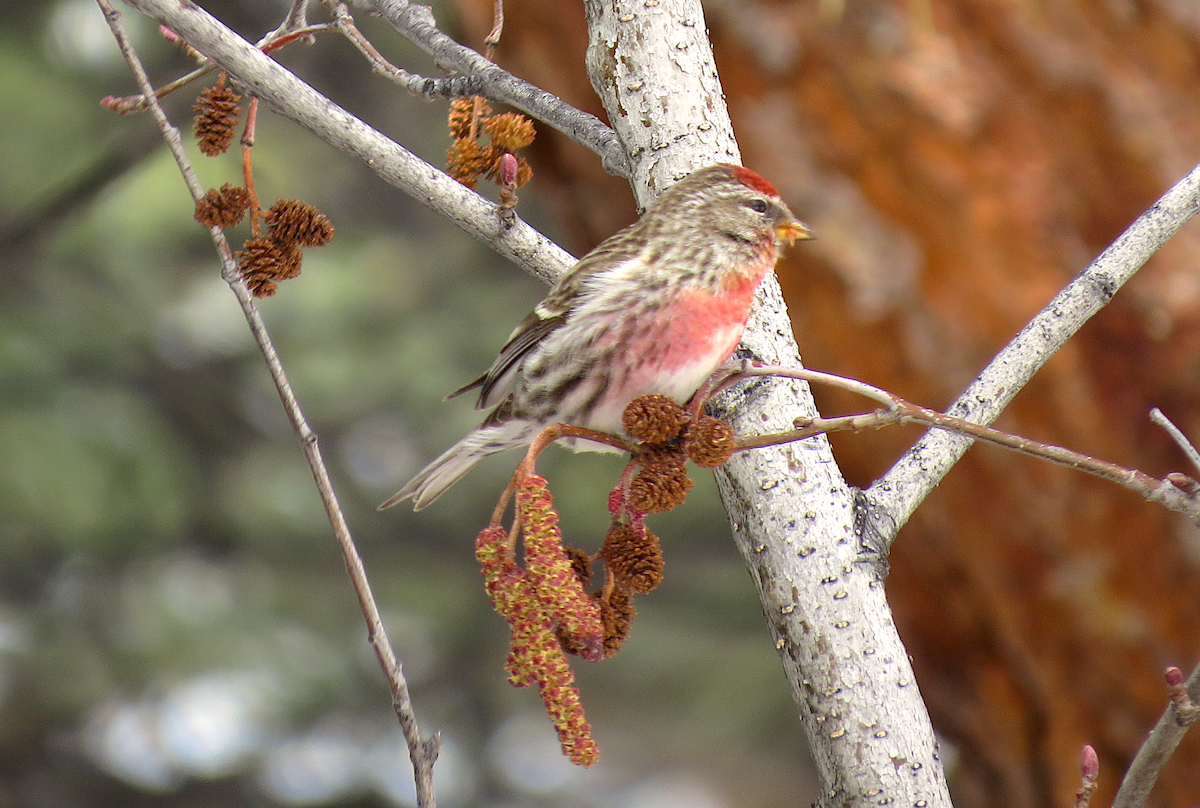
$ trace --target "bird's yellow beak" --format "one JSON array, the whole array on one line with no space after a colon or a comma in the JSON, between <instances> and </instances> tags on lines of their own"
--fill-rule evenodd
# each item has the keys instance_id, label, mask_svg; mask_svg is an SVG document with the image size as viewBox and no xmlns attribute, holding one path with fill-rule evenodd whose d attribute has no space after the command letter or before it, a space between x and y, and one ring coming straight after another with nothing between
<instances>
[{"instance_id":1,"label":"bird's yellow beak","mask_svg":"<svg viewBox=\"0 0 1200 808\"><path fill-rule=\"evenodd\" d=\"M776 225L775 232L777 239L784 241L790 245L799 240L810 240L815 238L815 234L808 226L796 219L790 219Z\"/></svg>"}]
</instances>

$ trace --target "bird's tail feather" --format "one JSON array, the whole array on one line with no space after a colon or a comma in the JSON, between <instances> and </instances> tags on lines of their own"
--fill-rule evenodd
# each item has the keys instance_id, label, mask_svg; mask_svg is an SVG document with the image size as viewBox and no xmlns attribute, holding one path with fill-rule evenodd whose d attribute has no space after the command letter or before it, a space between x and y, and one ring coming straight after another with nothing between
<instances>
[{"instance_id":1,"label":"bird's tail feather","mask_svg":"<svg viewBox=\"0 0 1200 808\"><path fill-rule=\"evenodd\" d=\"M502 424L478 427L424 468L395 494L377 507L383 511L407 499L413 499L414 511L418 511L428 506L485 458L497 453L529 443L531 425L521 422L510 421Z\"/></svg>"}]
</instances>

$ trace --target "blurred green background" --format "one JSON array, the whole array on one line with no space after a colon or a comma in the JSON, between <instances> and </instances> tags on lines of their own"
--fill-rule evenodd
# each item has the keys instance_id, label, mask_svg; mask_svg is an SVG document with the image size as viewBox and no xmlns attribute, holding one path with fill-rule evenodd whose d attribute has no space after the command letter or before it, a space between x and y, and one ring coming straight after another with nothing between
<instances>
[{"instance_id":1,"label":"blurred green background","mask_svg":"<svg viewBox=\"0 0 1200 808\"><path fill-rule=\"evenodd\" d=\"M0 806L412 805L410 773L386 689L307 467L206 234L192 219L192 202L148 115L120 117L100 107L102 96L135 93L134 84L92 0L0 4L0 102L9 112L0 137L0 545ZM603 759L586 772L566 764L536 694L504 682L507 625L489 608L471 546L516 458L494 458L426 512L375 512L374 506L479 419L466 400L442 403L442 395L478 373L544 290L538 283L303 131L264 112L253 157L261 198L300 197L323 210L338 228L332 245L306 253L303 276L260 305L302 406L317 432L410 685L422 728L444 739L436 774L441 805L762 806L807 803L815 796L795 709L707 471L684 508L653 521L667 552L666 583L639 606L632 637L613 661L574 665ZM444 162L446 106L414 99L374 76L345 42L328 38L279 57L310 83L432 163ZM605 495L620 466L619 459L551 452L542 467L556 490L569 542L595 550L606 526ZM124 10L138 48L158 85L190 69L148 20ZM279 24L283 2L205 3L235 29L255 39ZM431 75L432 65L389 31L361 20L368 35L397 63ZM205 187L240 181L238 156L206 159L188 142ZM520 214L554 237L554 213L540 206L537 179L521 193ZM196 86L168 98L167 110L186 134ZM453 12L434 4L439 20L455 34Z\"/></svg>"}]
</instances>

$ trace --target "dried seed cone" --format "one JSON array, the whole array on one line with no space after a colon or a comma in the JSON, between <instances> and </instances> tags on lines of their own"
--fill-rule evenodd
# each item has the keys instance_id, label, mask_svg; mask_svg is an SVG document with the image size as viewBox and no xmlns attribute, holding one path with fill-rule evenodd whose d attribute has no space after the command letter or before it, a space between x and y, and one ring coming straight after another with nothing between
<instances>
[{"instance_id":1,"label":"dried seed cone","mask_svg":"<svg viewBox=\"0 0 1200 808\"><path fill-rule=\"evenodd\" d=\"M630 633L632 621L636 613L630 593L619 585L613 587L607 599L600 602L602 619L604 624L604 650L605 658L611 658L620 648Z\"/></svg>"},{"instance_id":2,"label":"dried seed cone","mask_svg":"<svg viewBox=\"0 0 1200 808\"><path fill-rule=\"evenodd\" d=\"M236 93L223 85L202 90L193 108L194 116L194 133L199 142L199 149L206 155L211 157L224 153L229 147L233 139L242 109L238 104L242 98Z\"/></svg>"},{"instance_id":3,"label":"dried seed cone","mask_svg":"<svg viewBox=\"0 0 1200 808\"><path fill-rule=\"evenodd\" d=\"M633 594L644 594L653 590L662 582L664 563L659 537L642 527L639 531L626 523L613 521L600 552L610 573Z\"/></svg>"},{"instance_id":4,"label":"dried seed cone","mask_svg":"<svg viewBox=\"0 0 1200 808\"><path fill-rule=\"evenodd\" d=\"M590 584L591 576L591 559L588 553L582 549L567 545L564 545L563 550L571 564L572 569L579 580L582 587L586 587Z\"/></svg>"},{"instance_id":5,"label":"dried seed cone","mask_svg":"<svg viewBox=\"0 0 1200 808\"><path fill-rule=\"evenodd\" d=\"M265 218L270 227L271 237L282 244L309 247L325 246L333 237L335 230L331 222L313 206L298 199L280 199L265 213Z\"/></svg>"},{"instance_id":6,"label":"dried seed cone","mask_svg":"<svg viewBox=\"0 0 1200 808\"><path fill-rule=\"evenodd\" d=\"M566 653L575 656L582 656L589 651L589 647L576 636L571 633L565 626L560 623L555 625L554 632L556 638L562 650Z\"/></svg>"},{"instance_id":7,"label":"dried seed cone","mask_svg":"<svg viewBox=\"0 0 1200 808\"><path fill-rule=\"evenodd\" d=\"M276 281L285 280L295 277L300 273L302 254L299 248L293 245L285 245L269 237L256 237L246 241L242 250L238 252L237 257L245 280L254 297L269 297L277 291Z\"/></svg>"},{"instance_id":8,"label":"dried seed cone","mask_svg":"<svg viewBox=\"0 0 1200 808\"><path fill-rule=\"evenodd\" d=\"M593 592L590 597L598 604L604 629L603 650L603 659L611 658L621 647L629 635L633 618L636 613L631 593L619 584L612 588L606 601L602 591ZM555 632L564 653L580 656L584 649L580 643L568 635L561 627L557 627Z\"/></svg>"},{"instance_id":9,"label":"dried seed cone","mask_svg":"<svg viewBox=\"0 0 1200 808\"><path fill-rule=\"evenodd\" d=\"M629 484L628 506L645 513L656 513L671 510L684 502L694 483L687 474L682 455L677 452L653 452L647 454L643 467Z\"/></svg>"},{"instance_id":10,"label":"dried seed cone","mask_svg":"<svg viewBox=\"0 0 1200 808\"><path fill-rule=\"evenodd\" d=\"M236 226L243 218L250 204L249 195L244 188L223 184L220 190L210 188L203 197L196 202L195 219L203 225L226 228Z\"/></svg>"},{"instance_id":11,"label":"dried seed cone","mask_svg":"<svg viewBox=\"0 0 1200 808\"><path fill-rule=\"evenodd\" d=\"M684 443L684 449L691 460L699 466L707 468L719 467L728 461L736 446L734 432L730 424L710 416L701 416L689 426Z\"/></svg>"},{"instance_id":12,"label":"dried seed cone","mask_svg":"<svg viewBox=\"0 0 1200 808\"><path fill-rule=\"evenodd\" d=\"M626 432L635 439L647 443L662 443L678 435L687 421L687 412L670 397L660 394L648 394L636 398L627 405L623 413L622 420Z\"/></svg>"}]
</instances>

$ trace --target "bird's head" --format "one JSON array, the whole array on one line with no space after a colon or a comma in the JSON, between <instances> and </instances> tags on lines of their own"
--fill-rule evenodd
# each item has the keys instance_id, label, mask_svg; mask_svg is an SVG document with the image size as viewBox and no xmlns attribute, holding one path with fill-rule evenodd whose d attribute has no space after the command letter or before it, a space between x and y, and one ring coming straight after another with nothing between
<instances>
[{"instance_id":1,"label":"bird's head","mask_svg":"<svg viewBox=\"0 0 1200 808\"><path fill-rule=\"evenodd\" d=\"M692 173L667 190L652 207L666 215L677 216L706 231L723 234L734 241L749 245L761 246L764 242L787 243L815 238L812 231L792 213L773 185L754 170L728 164L718 164Z\"/></svg>"}]
</instances>

